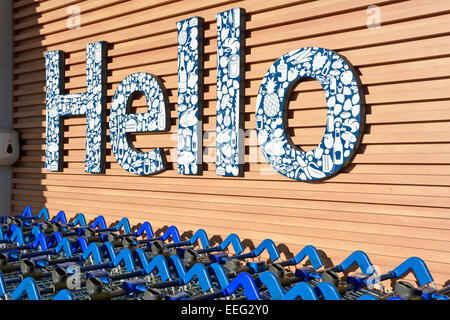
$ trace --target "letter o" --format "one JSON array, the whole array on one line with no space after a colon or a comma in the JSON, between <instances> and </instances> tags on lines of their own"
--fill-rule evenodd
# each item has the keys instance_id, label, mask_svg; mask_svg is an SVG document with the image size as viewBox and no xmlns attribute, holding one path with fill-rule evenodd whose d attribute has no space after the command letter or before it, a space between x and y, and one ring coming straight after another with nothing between
<instances>
[{"instance_id":1,"label":"letter o","mask_svg":"<svg viewBox=\"0 0 450 320\"><path fill-rule=\"evenodd\" d=\"M356 151L362 138L364 127L364 109L363 96L359 79L345 59L329 49L313 47L307 47L292 51L282 56L270 67L262 81L257 97L256 120L258 143L264 155L274 169L281 174L291 179L302 181L313 181L328 178L340 171L349 163ZM313 150L306 152L296 147L292 142L287 131L287 112L291 90L303 78L309 77L319 81L325 93L327 104L327 120L325 133L319 145Z\"/></svg>"}]
</instances>

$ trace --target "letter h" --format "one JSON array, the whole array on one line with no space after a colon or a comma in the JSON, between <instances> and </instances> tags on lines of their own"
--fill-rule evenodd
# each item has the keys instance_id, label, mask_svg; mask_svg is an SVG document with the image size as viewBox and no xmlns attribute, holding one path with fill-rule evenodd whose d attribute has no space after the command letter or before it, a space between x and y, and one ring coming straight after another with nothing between
<instances>
[{"instance_id":1,"label":"letter h","mask_svg":"<svg viewBox=\"0 0 450 320\"><path fill-rule=\"evenodd\" d=\"M104 173L105 142L106 78L106 60L107 42L102 42L88 44L86 50L86 69L87 91L83 93L69 94L63 94L65 85L64 76L64 51L50 51L45 54L46 62L46 151L45 167L49 171L62 171L63 131L63 117L86 115L86 148L85 171L89 173Z\"/></svg>"}]
</instances>

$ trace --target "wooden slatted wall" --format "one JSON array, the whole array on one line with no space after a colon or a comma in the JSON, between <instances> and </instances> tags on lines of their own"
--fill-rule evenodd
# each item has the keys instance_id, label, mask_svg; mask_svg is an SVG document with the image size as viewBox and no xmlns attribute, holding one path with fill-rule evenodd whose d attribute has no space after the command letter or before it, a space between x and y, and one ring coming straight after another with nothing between
<instances>
[{"instance_id":1,"label":"wooden slatted wall","mask_svg":"<svg viewBox=\"0 0 450 320\"><path fill-rule=\"evenodd\" d=\"M419 256L426 261L437 283L442 285L449 280L450 250L450 35L448 24L450 17L450 1L331 0L222 1L128 0L15 0L14 5L14 126L21 134L21 157L13 169L12 213L18 214L27 205L38 211L45 204L53 217L62 208L70 217L81 211L90 219L102 213L111 223L126 215L133 224L149 220L156 229L174 224L184 231L203 228L211 235L225 236L232 232L257 244L267 237L294 253L309 243L324 251L332 263L338 263L353 250L364 250L384 272L411 256ZM307 183L290 181L272 170L259 154L255 159L256 140L254 115L257 90L261 80L270 65L285 52L306 46L320 46L336 51L347 58L357 69L364 87L367 106L367 129L357 156L344 172L325 182ZM108 41L108 110L116 86L127 75L137 71L152 73L162 78L169 93L171 106L171 133L141 134L133 136L135 146L145 151L162 146L168 151L169 170L157 176L139 177L127 173L116 164L107 141L107 169L104 175L84 174L85 118L70 118L65 121L64 138L64 172L50 173L44 170L45 130L45 68L43 54L49 50L64 50L66 54L66 87L69 93L85 92L85 47L89 42ZM223 178L215 175L214 151L216 77L216 33L215 14L237 6L246 8L247 31L245 128L252 132L246 140L246 164L244 178ZM202 177L179 176L171 161L177 142L173 135L177 127L177 42L176 21L199 15L205 19L205 93L204 130L209 133L204 143L207 160ZM316 81L307 81L298 87L291 101L289 125L295 143L310 150L321 140L326 120L325 97ZM81 9L81 29L67 29L67 8L75 4ZM367 28L368 5L378 5L381 11L381 28ZM133 102L135 112L145 112L145 101L141 99Z\"/></svg>"}]
</instances>

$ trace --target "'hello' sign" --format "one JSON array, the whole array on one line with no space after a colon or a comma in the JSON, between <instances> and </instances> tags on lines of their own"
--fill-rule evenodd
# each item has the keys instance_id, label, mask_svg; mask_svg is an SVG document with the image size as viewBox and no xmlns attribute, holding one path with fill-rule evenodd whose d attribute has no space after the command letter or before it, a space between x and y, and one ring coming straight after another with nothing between
<instances>
[{"instance_id":1,"label":"'hello' sign","mask_svg":"<svg viewBox=\"0 0 450 320\"><path fill-rule=\"evenodd\" d=\"M301 181L311 181L327 178L341 170L352 159L363 134L363 97L358 78L347 61L335 52L322 48L308 47L289 52L278 59L269 69L263 79L258 92L255 118L259 145L265 157L276 171L289 178ZM103 173L105 160L106 78L106 42L89 43L86 50L87 80L87 91L79 94L64 94L64 56L62 51L46 52L47 87L46 100L46 170L51 171L62 171L62 136L61 117L85 115L87 119L85 171L91 173ZM243 125L244 100L245 11L239 7L217 14L217 93L216 122L216 174L224 176L241 176L244 152ZM160 148L147 152L136 150L127 137L128 133L164 131L169 130L170 122L169 104L165 88L160 79L150 74L140 72L129 75L118 85L112 101L109 124L112 153L122 168L135 175L152 175L164 171L167 167L164 151ZM203 65L203 21L199 16L177 22L178 39L178 136L177 169L179 174L192 175L201 175L202 151ZM300 80L305 78L314 78L322 85L327 101L327 119L325 135L319 145L313 151L305 152L295 147L287 134L286 112L291 91ZM138 92L143 93L147 102L148 112L143 114L129 114L132 97Z\"/></svg>"}]
</instances>

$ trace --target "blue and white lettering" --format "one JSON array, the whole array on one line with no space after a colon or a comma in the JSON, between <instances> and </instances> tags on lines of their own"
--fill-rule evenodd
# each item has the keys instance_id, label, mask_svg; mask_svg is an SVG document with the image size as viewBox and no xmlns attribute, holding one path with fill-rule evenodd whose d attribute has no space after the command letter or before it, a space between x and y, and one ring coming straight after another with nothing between
<instances>
[{"instance_id":1,"label":"blue and white lettering","mask_svg":"<svg viewBox=\"0 0 450 320\"><path fill-rule=\"evenodd\" d=\"M244 70L245 48L244 44L245 34L245 10L241 8L235 8L216 15L217 25L217 80L216 129L216 174L224 176L239 176L243 174L244 150L243 126L244 98Z\"/></svg>"},{"instance_id":2,"label":"blue and white lettering","mask_svg":"<svg viewBox=\"0 0 450 320\"><path fill-rule=\"evenodd\" d=\"M86 68L87 92L81 93L64 95L64 53L60 51L50 51L45 54L46 62L46 155L45 166L48 171L62 171L63 129L63 121L62 117L82 115L86 115L87 120L86 137L86 150L85 171L91 173L103 173L105 160L105 130L106 90L106 56L107 44L102 42L88 44L86 50Z\"/></svg>"},{"instance_id":3,"label":"blue and white lettering","mask_svg":"<svg viewBox=\"0 0 450 320\"><path fill-rule=\"evenodd\" d=\"M188 175L196 175L201 173L202 155L202 124L201 120L203 111L203 19L196 17L177 22L178 38L178 149L177 153L178 173Z\"/></svg>"},{"instance_id":4,"label":"blue and white lettering","mask_svg":"<svg viewBox=\"0 0 450 320\"><path fill-rule=\"evenodd\" d=\"M349 161L355 152L362 137L364 120L362 106L362 94L357 76L346 61L342 57L330 50L314 47L309 47L289 52L276 61L269 69L262 81L257 97L256 120L259 145L265 157L276 171L289 178L301 181L311 181L323 179L331 176L343 168ZM306 152L300 150L290 143L286 133L285 123L290 91L301 79L307 77L314 78L322 85L327 101L327 119L325 135L319 145L313 150Z\"/></svg>"},{"instance_id":5,"label":"blue and white lettering","mask_svg":"<svg viewBox=\"0 0 450 320\"><path fill-rule=\"evenodd\" d=\"M141 152L133 147L127 136L128 133L167 131L170 126L170 117L168 100L166 92L162 83L158 78L146 73L135 73L128 76L120 83L115 92L112 103L109 126L110 132L110 140L113 154L120 166L128 172L138 175L150 175L158 173L166 169L167 167L164 150L160 148L155 149L149 152ZM133 95L138 92L142 92L146 98L148 111L147 113L139 114L127 114L130 111Z\"/></svg>"}]
</instances>

